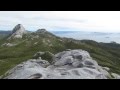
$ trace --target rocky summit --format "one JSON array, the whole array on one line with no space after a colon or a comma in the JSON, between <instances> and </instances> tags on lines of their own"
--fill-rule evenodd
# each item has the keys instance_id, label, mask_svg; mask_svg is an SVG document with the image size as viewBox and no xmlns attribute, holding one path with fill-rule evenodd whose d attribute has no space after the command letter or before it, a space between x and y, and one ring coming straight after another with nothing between
<instances>
[{"instance_id":1,"label":"rocky summit","mask_svg":"<svg viewBox=\"0 0 120 90\"><path fill-rule=\"evenodd\" d=\"M19 24L15 26L12 32L12 33L8 39L11 39L14 38L12 39L17 38L22 38L23 34L27 33L27 32L23 26L22 24Z\"/></svg>"},{"instance_id":2,"label":"rocky summit","mask_svg":"<svg viewBox=\"0 0 120 90\"><path fill-rule=\"evenodd\" d=\"M39 29L35 32L39 33L43 33L47 32L46 29Z\"/></svg>"},{"instance_id":3,"label":"rocky summit","mask_svg":"<svg viewBox=\"0 0 120 90\"><path fill-rule=\"evenodd\" d=\"M118 74L112 73L109 72L110 69L107 67L103 67L98 65L98 63L94 60L92 58L88 52L80 49L72 50L69 49L69 50L64 51L56 54L52 56L53 61L50 64L48 61L44 60L40 57L36 59L31 59L18 65L12 69L7 72L6 74L7 76L3 79L104 79L115 78L119 78L120 80L120 76ZM42 55L44 54L42 51Z\"/></svg>"}]
</instances>

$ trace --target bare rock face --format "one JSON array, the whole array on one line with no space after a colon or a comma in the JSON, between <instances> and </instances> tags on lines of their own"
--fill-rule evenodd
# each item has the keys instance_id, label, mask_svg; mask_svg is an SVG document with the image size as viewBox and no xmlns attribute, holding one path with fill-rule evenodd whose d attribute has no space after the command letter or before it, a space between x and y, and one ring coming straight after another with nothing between
<instances>
[{"instance_id":1,"label":"bare rock face","mask_svg":"<svg viewBox=\"0 0 120 90\"><path fill-rule=\"evenodd\" d=\"M111 76L108 71L110 69L106 67L104 67L104 68L98 65L96 61L92 59L88 52L83 50L78 49L80 50L70 50L64 51L54 55L52 64L45 60L40 59L42 58L28 60L27 62L22 62L24 63L20 64L14 68L10 70L5 74L8 76L4 78L7 79L108 79L108 77L110 78ZM111 75L114 76L115 79L120 78L120 76L116 74ZM41 52L38 53L41 54Z\"/></svg>"},{"instance_id":2,"label":"bare rock face","mask_svg":"<svg viewBox=\"0 0 120 90\"><path fill-rule=\"evenodd\" d=\"M117 73L112 73L112 76L116 79L120 79L120 75L116 74Z\"/></svg>"},{"instance_id":3,"label":"bare rock face","mask_svg":"<svg viewBox=\"0 0 120 90\"><path fill-rule=\"evenodd\" d=\"M17 45L15 44L9 43L5 43L0 46L6 46L11 47Z\"/></svg>"},{"instance_id":4,"label":"bare rock face","mask_svg":"<svg viewBox=\"0 0 120 90\"><path fill-rule=\"evenodd\" d=\"M23 34L27 33L27 32L23 26L24 25L19 24L17 25L16 25L12 32L11 36L7 39L9 39L14 38L12 39L17 38L22 38Z\"/></svg>"},{"instance_id":5,"label":"bare rock face","mask_svg":"<svg viewBox=\"0 0 120 90\"><path fill-rule=\"evenodd\" d=\"M43 33L47 32L46 29L39 29L35 32L39 33Z\"/></svg>"}]
</instances>

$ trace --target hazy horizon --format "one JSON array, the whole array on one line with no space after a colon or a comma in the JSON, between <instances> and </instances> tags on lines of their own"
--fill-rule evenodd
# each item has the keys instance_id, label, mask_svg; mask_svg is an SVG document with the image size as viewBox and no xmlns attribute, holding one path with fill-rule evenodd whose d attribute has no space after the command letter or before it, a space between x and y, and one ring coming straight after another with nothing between
<instances>
[{"instance_id":1,"label":"hazy horizon","mask_svg":"<svg viewBox=\"0 0 120 90\"><path fill-rule=\"evenodd\" d=\"M33 32L38 30L39 29L46 29L47 31L54 32L68 32L66 33L73 32L78 32L91 33L120 33L120 32L108 32L96 31L91 31L79 30L70 30L66 29L65 31L65 29L61 30L63 29L59 30L60 29L54 30L48 30L45 28L39 28L35 30L31 30L25 29L28 31L29 31ZM13 28L10 30L1 30L0 28L0 31L12 31L13 29Z\"/></svg>"},{"instance_id":2,"label":"hazy horizon","mask_svg":"<svg viewBox=\"0 0 120 90\"><path fill-rule=\"evenodd\" d=\"M120 33L120 11L0 11L0 30L12 30L17 24L21 24L27 29L25 30L36 31L38 29L44 28L49 31L80 31L95 32L99 32L116 33Z\"/></svg>"}]
</instances>

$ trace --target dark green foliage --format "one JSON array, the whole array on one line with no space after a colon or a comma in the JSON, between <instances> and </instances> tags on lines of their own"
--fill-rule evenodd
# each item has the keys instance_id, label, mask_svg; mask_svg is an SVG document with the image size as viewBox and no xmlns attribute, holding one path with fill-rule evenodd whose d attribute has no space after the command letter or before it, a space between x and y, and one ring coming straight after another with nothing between
<instances>
[{"instance_id":1,"label":"dark green foliage","mask_svg":"<svg viewBox=\"0 0 120 90\"><path fill-rule=\"evenodd\" d=\"M53 54L47 51L48 52L44 52L46 53L44 54L40 57L44 60L46 60L50 62L51 63L53 58Z\"/></svg>"}]
</instances>

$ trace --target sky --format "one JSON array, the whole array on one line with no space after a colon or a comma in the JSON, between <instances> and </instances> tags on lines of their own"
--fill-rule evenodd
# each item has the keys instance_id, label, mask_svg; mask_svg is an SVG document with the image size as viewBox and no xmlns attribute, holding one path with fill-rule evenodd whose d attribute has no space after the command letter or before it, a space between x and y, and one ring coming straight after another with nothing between
<instances>
[{"instance_id":1,"label":"sky","mask_svg":"<svg viewBox=\"0 0 120 90\"><path fill-rule=\"evenodd\" d=\"M59 30L64 31L66 30L71 31L85 31L102 32L119 32L120 34L120 11L0 11L0 30L11 30L18 24L22 24L27 30L36 31L38 29L44 28L48 30L48 31L50 30L55 31Z\"/></svg>"}]
</instances>

